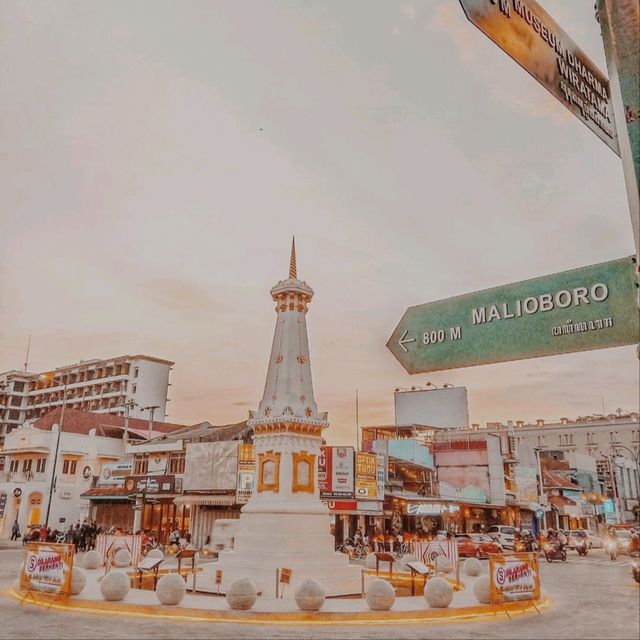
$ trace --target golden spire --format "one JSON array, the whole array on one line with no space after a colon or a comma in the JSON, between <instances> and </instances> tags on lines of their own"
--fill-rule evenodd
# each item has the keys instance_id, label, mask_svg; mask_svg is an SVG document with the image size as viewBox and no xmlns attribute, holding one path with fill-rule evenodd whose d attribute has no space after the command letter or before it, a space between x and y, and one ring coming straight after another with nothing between
<instances>
[{"instance_id":1,"label":"golden spire","mask_svg":"<svg viewBox=\"0 0 640 640\"><path fill-rule=\"evenodd\" d=\"M289 278L297 279L296 255L295 250L295 235L293 238L292 245L290 261Z\"/></svg>"}]
</instances>

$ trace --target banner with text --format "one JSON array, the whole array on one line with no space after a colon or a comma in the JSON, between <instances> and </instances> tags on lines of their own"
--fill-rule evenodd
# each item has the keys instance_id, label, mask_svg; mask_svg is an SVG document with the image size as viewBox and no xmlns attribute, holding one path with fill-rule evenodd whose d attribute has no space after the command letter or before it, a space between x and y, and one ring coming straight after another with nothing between
<instances>
[{"instance_id":1,"label":"banner with text","mask_svg":"<svg viewBox=\"0 0 640 640\"><path fill-rule=\"evenodd\" d=\"M38 591L63 596L71 595L71 579L75 549L73 544L60 544L31 542L26 544L23 564L20 577L20 587L24 590Z\"/></svg>"},{"instance_id":2,"label":"banner with text","mask_svg":"<svg viewBox=\"0 0 640 640\"><path fill-rule=\"evenodd\" d=\"M318 464L318 481L321 498L354 498L354 447L336 447L326 446L321 448Z\"/></svg>"},{"instance_id":3,"label":"banner with text","mask_svg":"<svg viewBox=\"0 0 640 640\"><path fill-rule=\"evenodd\" d=\"M540 579L537 553L506 553L505 554L491 555L489 561L489 569L491 596L492 604L508 602L519 600L536 600L540 598Z\"/></svg>"},{"instance_id":4,"label":"banner with text","mask_svg":"<svg viewBox=\"0 0 640 640\"><path fill-rule=\"evenodd\" d=\"M256 469L255 454L255 447L251 444L240 444L238 450L237 482L236 493L236 502L239 504L244 504L248 502L252 495L255 485L255 473Z\"/></svg>"}]
</instances>

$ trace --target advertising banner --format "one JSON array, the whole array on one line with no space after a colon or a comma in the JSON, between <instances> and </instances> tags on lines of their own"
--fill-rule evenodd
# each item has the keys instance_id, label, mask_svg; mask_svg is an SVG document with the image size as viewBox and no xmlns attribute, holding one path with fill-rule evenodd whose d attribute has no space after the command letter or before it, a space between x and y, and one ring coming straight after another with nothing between
<instances>
[{"instance_id":1,"label":"advertising banner","mask_svg":"<svg viewBox=\"0 0 640 640\"><path fill-rule=\"evenodd\" d=\"M7 499L7 494L4 492L0 492L0 518L4 517Z\"/></svg>"},{"instance_id":2,"label":"advertising banner","mask_svg":"<svg viewBox=\"0 0 640 640\"><path fill-rule=\"evenodd\" d=\"M318 463L318 479L321 498L354 498L354 447L322 447Z\"/></svg>"},{"instance_id":3,"label":"advertising banner","mask_svg":"<svg viewBox=\"0 0 640 640\"><path fill-rule=\"evenodd\" d=\"M169 493L173 493L175 488L175 475L165 475L161 476L131 476L125 479L125 490L132 494L136 494L144 492L148 494Z\"/></svg>"},{"instance_id":4,"label":"advertising banner","mask_svg":"<svg viewBox=\"0 0 640 640\"><path fill-rule=\"evenodd\" d=\"M100 473L100 484L107 484L122 485L125 477L131 475L133 468L132 462L119 462L113 463L103 464Z\"/></svg>"},{"instance_id":5,"label":"advertising banner","mask_svg":"<svg viewBox=\"0 0 640 640\"><path fill-rule=\"evenodd\" d=\"M379 499L383 499L385 495L386 469L386 456L383 454L377 454L377 495Z\"/></svg>"},{"instance_id":6,"label":"advertising banner","mask_svg":"<svg viewBox=\"0 0 640 640\"><path fill-rule=\"evenodd\" d=\"M60 544L31 542L26 544L24 561L20 577L20 587L24 590L36 591L65 596L70 595L74 550L74 544Z\"/></svg>"},{"instance_id":7,"label":"advertising banner","mask_svg":"<svg viewBox=\"0 0 640 640\"><path fill-rule=\"evenodd\" d=\"M235 491L237 487L238 459L238 449L239 443L235 441L219 441L215 442L195 442L186 444L186 455L185 470L183 478L183 490L188 491Z\"/></svg>"},{"instance_id":8,"label":"advertising banner","mask_svg":"<svg viewBox=\"0 0 640 640\"><path fill-rule=\"evenodd\" d=\"M499 555L491 555L489 561L489 569L491 596L492 604L523 600L536 600L540 598L540 579L537 554L531 553L508 553Z\"/></svg>"},{"instance_id":9,"label":"advertising banner","mask_svg":"<svg viewBox=\"0 0 640 640\"><path fill-rule=\"evenodd\" d=\"M251 444L240 444L238 450L237 482L236 493L236 502L239 504L244 504L248 502L252 495L255 485L255 474L256 470L255 455L255 447Z\"/></svg>"},{"instance_id":10,"label":"advertising banner","mask_svg":"<svg viewBox=\"0 0 640 640\"><path fill-rule=\"evenodd\" d=\"M374 500L378 498L377 489L377 471L378 463L376 454L360 452L355 452L355 494L356 498L366 500Z\"/></svg>"}]
</instances>

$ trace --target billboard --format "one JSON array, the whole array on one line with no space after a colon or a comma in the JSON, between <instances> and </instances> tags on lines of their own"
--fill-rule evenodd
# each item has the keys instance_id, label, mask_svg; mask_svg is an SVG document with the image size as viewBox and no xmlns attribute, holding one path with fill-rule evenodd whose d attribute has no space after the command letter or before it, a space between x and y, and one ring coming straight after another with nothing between
<instances>
[{"instance_id":1,"label":"billboard","mask_svg":"<svg viewBox=\"0 0 640 640\"><path fill-rule=\"evenodd\" d=\"M73 544L62 544L31 542L26 544L24 560L20 577L20 588L27 591L37 591L64 596L71 595L71 578L75 549Z\"/></svg>"},{"instance_id":2,"label":"billboard","mask_svg":"<svg viewBox=\"0 0 640 640\"><path fill-rule=\"evenodd\" d=\"M538 563L538 557L536 553L507 553L503 554L490 555L489 564L489 569L491 596L491 603L495 604L520 600L536 600L540 598L540 579Z\"/></svg>"},{"instance_id":3,"label":"billboard","mask_svg":"<svg viewBox=\"0 0 640 640\"><path fill-rule=\"evenodd\" d=\"M483 290L408 308L386 345L409 374L451 369L634 344L638 342L639 320L637 303L636 268L633 256Z\"/></svg>"},{"instance_id":4,"label":"billboard","mask_svg":"<svg viewBox=\"0 0 640 640\"><path fill-rule=\"evenodd\" d=\"M399 426L408 425L419 425L454 428L467 427L469 423L468 410L467 389L463 387L446 387L448 388L405 391L396 391L394 394L395 424Z\"/></svg>"},{"instance_id":5,"label":"billboard","mask_svg":"<svg viewBox=\"0 0 640 640\"><path fill-rule=\"evenodd\" d=\"M255 448L253 444L243 444L239 444L238 451L237 478L236 495L236 502L239 504L244 504L248 502L252 495L255 485L255 475L256 469L255 452Z\"/></svg>"},{"instance_id":6,"label":"billboard","mask_svg":"<svg viewBox=\"0 0 640 640\"><path fill-rule=\"evenodd\" d=\"M367 453L359 451L355 453L355 498L363 500L374 500L378 498L377 487L378 460L376 454L372 453Z\"/></svg>"},{"instance_id":7,"label":"billboard","mask_svg":"<svg viewBox=\"0 0 640 640\"><path fill-rule=\"evenodd\" d=\"M130 462L120 462L103 464L100 472L99 481L100 484L105 484L122 485L125 477L131 475L133 468L133 464Z\"/></svg>"},{"instance_id":8,"label":"billboard","mask_svg":"<svg viewBox=\"0 0 640 640\"><path fill-rule=\"evenodd\" d=\"M238 463L238 450L239 442L235 441L188 443L186 447L185 468L183 479L183 490L196 491L236 491L237 485Z\"/></svg>"},{"instance_id":9,"label":"billboard","mask_svg":"<svg viewBox=\"0 0 640 640\"><path fill-rule=\"evenodd\" d=\"M326 446L321 448L318 464L318 481L321 498L354 498L354 447L336 447Z\"/></svg>"}]
</instances>

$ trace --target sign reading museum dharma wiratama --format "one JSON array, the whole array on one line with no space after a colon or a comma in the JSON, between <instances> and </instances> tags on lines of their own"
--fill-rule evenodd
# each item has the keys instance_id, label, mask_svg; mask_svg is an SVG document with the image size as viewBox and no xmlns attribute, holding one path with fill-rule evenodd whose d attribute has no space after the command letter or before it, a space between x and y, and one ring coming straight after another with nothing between
<instances>
[{"instance_id":1,"label":"sign reading museum dharma wiratama","mask_svg":"<svg viewBox=\"0 0 640 640\"><path fill-rule=\"evenodd\" d=\"M528 72L613 150L620 156L608 79L567 34L535 0L459 0L467 18Z\"/></svg>"},{"instance_id":2,"label":"sign reading museum dharma wiratama","mask_svg":"<svg viewBox=\"0 0 640 640\"><path fill-rule=\"evenodd\" d=\"M408 372L412 374L633 344L638 344L640 329L637 301L636 266L633 258L629 257L524 281L408 308L386 345Z\"/></svg>"}]
</instances>

